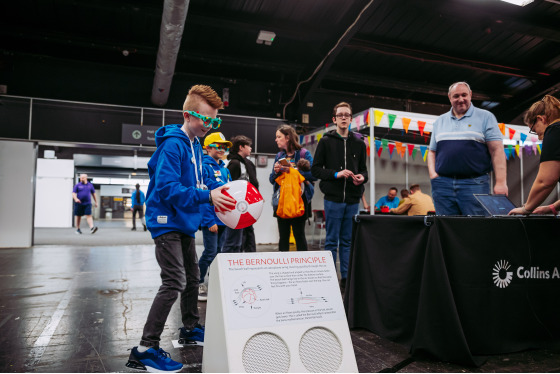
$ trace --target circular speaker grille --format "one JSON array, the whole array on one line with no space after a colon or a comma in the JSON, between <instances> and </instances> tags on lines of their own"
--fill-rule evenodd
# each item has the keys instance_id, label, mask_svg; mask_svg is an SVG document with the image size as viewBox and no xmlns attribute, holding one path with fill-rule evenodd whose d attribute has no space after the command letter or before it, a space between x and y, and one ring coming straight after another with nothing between
<instances>
[{"instance_id":1,"label":"circular speaker grille","mask_svg":"<svg viewBox=\"0 0 560 374\"><path fill-rule=\"evenodd\" d=\"M310 372L323 372L328 373L336 372L339 368L342 362L342 347L336 335L326 328L320 327L316 327L308 330L302 337L300 341L299 350L300 358L306 369Z\"/></svg>"},{"instance_id":2,"label":"circular speaker grille","mask_svg":"<svg viewBox=\"0 0 560 374\"><path fill-rule=\"evenodd\" d=\"M272 372L283 373L288 372L290 365L290 354L287 345L280 337L275 334L267 332L262 332L252 336L246 343L243 352L242 361L246 372L253 373L257 372L260 373Z\"/></svg>"}]
</instances>

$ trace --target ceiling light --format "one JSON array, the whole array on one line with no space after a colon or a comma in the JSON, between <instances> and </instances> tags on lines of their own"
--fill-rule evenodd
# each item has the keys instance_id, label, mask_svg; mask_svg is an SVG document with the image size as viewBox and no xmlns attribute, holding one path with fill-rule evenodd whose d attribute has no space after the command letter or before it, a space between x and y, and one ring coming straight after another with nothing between
<instances>
[{"instance_id":1,"label":"ceiling light","mask_svg":"<svg viewBox=\"0 0 560 374\"><path fill-rule=\"evenodd\" d=\"M520 6L524 6L534 1L535 0L502 0L502 1L506 2Z\"/></svg>"},{"instance_id":2,"label":"ceiling light","mask_svg":"<svg viewBox=\"0 0 560 374\"><path fill-rule=\"evenodd\" d=\"M258 44L260 44L271 45L277 35L273 32L260 30L256 42Z\"/></svg>"}]
</instances>

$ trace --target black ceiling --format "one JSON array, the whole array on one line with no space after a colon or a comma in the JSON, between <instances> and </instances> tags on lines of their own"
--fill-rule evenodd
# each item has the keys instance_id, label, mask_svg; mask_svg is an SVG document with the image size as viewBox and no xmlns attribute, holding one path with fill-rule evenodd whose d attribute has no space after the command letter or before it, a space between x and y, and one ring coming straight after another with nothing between
<instances>
[{"instance_id":1,"label":"black ceiling","mask_svg":"<svg viewBox=\"0 0 560 374\"><path fill-rule=\"evenodd\" d=\"M448 110L447 87L455 81L468 81L473 91L475 105L490 109L501 122L522 124L520 117L530 104L547 93L558 95L560 88L560 0L538 0L524 7L493 0L191 0L166 108L180 109L189 86L198 83L211 84L220 94L225 87L230 89L230 105L224 113L284 118L300 123L303 113L310 115L309 127L316 127L330 121L332 106L342 100L351 102L356 112L370 107L438 114ZM155 70L164 2L145 0L47 0L17 0L0 2L0 84L8 85L8 94L15 95L149 107ZM260 29L275 32L277 37L270 46L255 43Z\"/></svg>"}]
</instances>

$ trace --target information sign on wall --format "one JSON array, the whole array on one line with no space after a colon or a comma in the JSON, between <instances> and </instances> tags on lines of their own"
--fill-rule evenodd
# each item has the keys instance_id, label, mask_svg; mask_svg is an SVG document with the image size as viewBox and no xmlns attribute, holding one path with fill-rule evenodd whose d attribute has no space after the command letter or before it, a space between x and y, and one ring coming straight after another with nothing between
<instances>
[{"instance_id":1,"label":"information sign on wall","mask_svg":"<svg viewBox=\"0 0 560 374\"><path fill-rule=\"evenodd\" d=\"M131 124L122 124L122 144L134 144L151 145L155 146L155 132L161 127L155 126L143 126Z\"/></svg>"}]
</instances>

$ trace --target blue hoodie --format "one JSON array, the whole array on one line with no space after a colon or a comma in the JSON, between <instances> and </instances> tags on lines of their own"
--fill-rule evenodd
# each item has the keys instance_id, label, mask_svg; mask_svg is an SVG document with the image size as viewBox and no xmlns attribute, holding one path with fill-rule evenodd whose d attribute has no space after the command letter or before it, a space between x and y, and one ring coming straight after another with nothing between
<instances>
[{"instance_id":1,"label":"blue hoodie","mask_svg":"<svg viewBox=\"0 0 560 374\"><path fill-rule=\"evenodd\" d=\"M201 222L200 206L209 202L209 190L204 190L197 188L197 179L205 184L211 190L219 186L216 182L205 178L202 172L202 149L198 137L194 140L191 147L191 142L187 135L181 130L181 125L168 125L156 130L156 150L148 163L150 181L147 192L146 205L146 223L153 238L172 231L180 232L193 237L198 229ZM192 150L194 148L194 158Z\"/></svg>"},{"instance_id":2,"label":"blue hoodie","mask_svg":"<svg viewBox=\"0 0 560 374\"><path fill-rule=\"evenodd\" d=\"M229 170L225 165L225 163L221 160L218 162L208 155L205 155L203 159L204 171L207 183L211 180L221 185L225 184L228 182L233 181ZM214 207L209 204L200 205L200 211L203 216L201 226L204 227L210 227L216 224L220 226L224 226L224 224L217 216L215 212Z\"/></svg>"}]
</instances>

